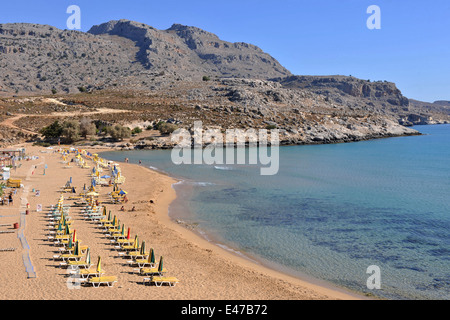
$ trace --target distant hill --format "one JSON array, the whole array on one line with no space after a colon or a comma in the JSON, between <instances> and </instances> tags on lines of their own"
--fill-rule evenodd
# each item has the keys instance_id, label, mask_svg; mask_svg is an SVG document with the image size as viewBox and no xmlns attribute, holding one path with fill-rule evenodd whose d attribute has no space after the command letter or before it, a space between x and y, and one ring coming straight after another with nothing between
<instances>
[{"instance_id":1,"label":"distant hill","mask_svg":"<svg viewBox=\"0 0 450 320\"><path fill-rule=\"evenodd\" d=\"M347 123L346 117L367 119L374 115L378 125L385 119L404 125L450 122L450 101L440 101L429 103L411 100L404 96L394 83L383 81L374 82L342 75L318 76L293 75L274 58L254 45L246 43L233 43L222 40L216 35L195 27L175 24L166 30L159 30L142 23L126 20L116 20L93 26L88 32L63 30L47 25L23 23L0 24L0 97L43 95L63 96L67 94L100 93L96 98L82 105L87 108L96 104L101 104L99 99L108 100L108 108L116 108L119 98L111 102L101 93L111 91L117 94L130 95L134 92L140 96L133 104L125 103L119 107L126 110L135 108L150 95L156 99L139 108L143 113L147 108L163 105L179 108L190 106L201 113L205 110L216 110L221 121L233 110L242 110L239 120L247 126L255 126L255 121L271 125L275 123L293 132L301 132L298 121L309 116L322 115L325 122L334 117L343 123ZM9 99L0 104L6 116L19 111L27 113L46 112L35 108L33 102L17 102L18 110L13 109ZM57 110L61 105L52 105L53 110ZM305 126L308 122L302 122L301 127Z\"/></svg>"},{"instance_id":2,"label":"distant hill","mask_svg":"<svg viewBox=\"0 0 450 320\"><path fill-rule=\"evenodd\" d=\"M0 79L0 93L20 93L41 92L48 93L52 91L70 93L79 92L79 87L102 87L115 85L144 86L149 84L151 78L162 74L177 78L198 80L204 76L215 77L269 78L291 74L273 58L254 45L243 43L232 43L220 40L216 35L197 28L175 24L167 30L159 30L147 25L127 20L109 22L93 27L86 33L77 31L61 30L51 26L25 23L0 24L0 65L2 72Z\"/></svg>"}]
</instances>

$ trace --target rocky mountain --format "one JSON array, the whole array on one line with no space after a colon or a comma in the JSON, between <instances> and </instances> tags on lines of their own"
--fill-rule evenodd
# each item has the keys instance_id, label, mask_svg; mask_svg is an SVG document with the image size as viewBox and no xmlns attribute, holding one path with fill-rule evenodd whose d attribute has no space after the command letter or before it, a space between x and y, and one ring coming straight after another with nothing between
<instances>
[{"instance_id":1,"label":"rocky mountain","mask_svg":"<svg viewBox=\"0 0 450 320\"><path fill-rule=\"evenodd\" d=\"M289 71L282 66L272 57L253 45L245 43L232 43L221 40L214 34L197 28L175 24L169 29L162 31L141 23L125 20L111 21L91 28L88 33L96 35L117 35L134 41L139 50L136 58L148 69L157 72L170 70L174 75L193 76L191 75L201 76L236 77L243 78L268 78L277 75L290 75Z\"/></svg>"},{"instance_id":2,"label":"rocky mountain","mask_svg":"<svg viewBox=\"0 0 450 320\"><path fill-rule=\"evenodd\" d=\"M289 77L271 79L280 83L286 88L306 90L325 97L326 101L338 105L344 106L350 110L358 110L362 114L367 113L385 116L395 120L403 125L426 124L432 124L441 120L448 121L450 118L450 104L446 104L444 101L431 104L419 101L409 99L403 95L394 83L385 81L376 81L364 80L349 76L287 76Z\"/></svg>"},{"instance_id":3,"label":"rocky mountain","mask_svg":"<svg viewBox=\"0 0 450 320\"><path fill-rule=\"evenodd\" d=\"M231 43L221 40L215 35L197 28L184 26L176 24L167 30L159 30L141 23L125 20L118 20L94 26L86 33L77 31L61 30L50 26L24 23L0 24L0 67L2 71L0 78L0 95L55 92L76 93L82 88L115 86L120 85L145 88L151 84L151 79L162 74L176 78L189 79L200 79L204 76L211 77L227 77L264 78L290 75L289 71L284 68L272 57L254 45L243 43Z\"/></svg>"},{"instance_id":4,"label":"rocky mountain","mask_svg":"<svg viewBox=\"0 0 450 320\"><path fill-rule=\"evenodd\" d=\"M24 23L0 24L0 97L0 141L11 141L17 137L17 131L29 138L41 128L56 120L87 117L107 125L118 123L133 128L137 126L144 129L162 121L189 129L196 118L209 127L234 128L277 128L281 130L281 143L288 144L337 143L418 133L414 130L405 127L415 124L450 123L450 106L448 100L429 103L412 100L405 97L393 82L371 81L345 76L294 76L271 56L252 44L225 42L212 33L197 28L175 24L167 30L159 30L144 24L127 20L117 20L94 26L87 32L61 30L51 26ZM159 139L140 141L139 147L169 146L168 140L159 143Z\"/></svg>"}]
</instances>

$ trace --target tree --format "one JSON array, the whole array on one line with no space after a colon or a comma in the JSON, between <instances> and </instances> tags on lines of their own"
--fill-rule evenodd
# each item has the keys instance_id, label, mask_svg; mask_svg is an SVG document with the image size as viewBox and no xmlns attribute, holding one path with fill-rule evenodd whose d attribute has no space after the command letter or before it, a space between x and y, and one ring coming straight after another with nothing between
<instances>
[{"instance_id":1,"label":"tree","mask_svg":"<svg viewBox=\"0 0 450 320\"><path fill-rule=\"evenodd\" d=\"M142 132L142 129L140 127L136 127L130 132L133 134L138 134Z\"/></svg>"},{"instance_id":2,"label":"tree","mask_svg":"<svg viewBox=\"0 0 450 320\"><path fill-rule=\"evenodd\" d=\"M46 127L43 127L39 132L47 139L51 139L60 137L62 134L62 127L59 123L58 121L54 121L53 123Z\"/></svg>"},{"instance_id":3,"label":"tree","mask_svg":"<svg viewBox=\"0 0 450 320\"><path fill-rule=\"evenodd\" d=\"M161 134L170 134L174 132L177 128L177 126L173 124L167 123L161 123L163 124L159 125L158 130L159 130Z\"/></svg>"},{"instance_id":4,"label":"tree","mask_svg":"<svg viewBox=\"0 0 450 320\"><path fill-rule=\"evenodd\" d=\"M96 126L90 119L84 118L80 120L80 135L84 137L85 140L87 137L87 135L95 135L97 130Z\"/></svg>"},{"instance_id":5,"label":"tree","mask_svg":"<svg viewBox=\"0 0 450 320\"><path fill-rule=\"evenodd\" d=\"M80 139L80 124L78 121L72 120L68 120L70 121L64 121L64 122L62 126L62 133L61 135L65 138L67 142L71 143Z\"/></svg>"},{"instance_id":6,"label":"tree","mask_svg":"<svg viewBox=\"0 0 450 320\"><path fill-rule=\"evenodd\" d=\"M127 127L122 126L117 124L118 125L113 126L109 126L107 129L108 134L115 140L123 140L123 139L131 137L131 130Z\"/></svg>"}]
</instances>

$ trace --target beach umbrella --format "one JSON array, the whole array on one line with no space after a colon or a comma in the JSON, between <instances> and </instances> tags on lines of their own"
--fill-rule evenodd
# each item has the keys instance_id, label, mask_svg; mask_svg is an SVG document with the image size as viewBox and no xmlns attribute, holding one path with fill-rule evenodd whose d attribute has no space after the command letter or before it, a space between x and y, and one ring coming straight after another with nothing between
<instances>
[{"instance_id":1,"label":"beach umbrella","mask_svg":"<svg viewBox=\"0 0 450 320\"><path fill-rule=\"evenodd\" d=\"M65 235L71 234L70 233L70 232L68 224L66 224L65 231Z\"/></svg>"},{"instance_id":2,"label":"beach umbrella","mask_svg":"<svg viewBox=\"0 0 450 320\"><path fill-rule=\"evenodd\" d=\"M103 212L102 213L105 217L107 213L106 210L106 206L103 206Z\"/></svg>"},{"instance_id":3,"label":"beach umbrella","mask_svg":"<svg viewBox=\"0 0 450 320\"><path fill-rule=\"evenodd\" d=\"M63 230L63 226L61 222L61 220L58 225L57 231L61 232Z\"/></svg>"},{"instance_id":4,"label":"beach umbrella","mask_svg":"<svg viewBox=\"0 0 450 320\"><path fill-rule=\"evenodd\" d=\"M111 221L111 211L110 209L108 216L108 221Z\"/></svg>"},{"instance_id":5,"label":"beach umbrella","mask_svg":"<svg viewBox=\"0 0 450 320\"><path fill-rule=\"evenodd\" d=\"M138 237L136 234L135 239L133 244L133 248L135 249L138 249L139 247L138 241Z\"/></svg>"},{"instance_id":6,"label":"beach umbrella","mask_svg":"<svg viewBox=\"0 0 450 320\"><path fill-rule=\"evenodd\" d=\"M90 248L87 249L86 258L86 264L90 265L91 264L90 249Z\"/></svg>"},{"instance_id":7,"label":"beach umbrella","mask_svg":"<svg viewBox=\"0 0 450 320\"><path fill-rule=\"evenodd\" d=\"M76 243L77 243L76 230L74 230L73 235L73 242Z\"/></svg>"},{"instance_id":8,"label":"beach umbrella","mask_svg":"<svg viewBox=\"0 0 450 320\"><path fill-rule=\"evenodd\" d=\"M86 191L86 184L84 184L83 189L83 191Z\"/></svg>"},{"instance_id":9,"label":"beach umbrella","mask_svg":"<svg viewBox=\"0 0 450 320\"><path fill-rule=\"evenodd\" d=\"M163 258L161 255L158 268L158 271L160 274L163 270Z\"/></svg>"},{"instance_id":10,"label":"beach umbrella","mask_svg":"<svg viewBox=\"0 0 450 320\"><path fill-rule=\"evenodd\" d=\"M76 193L75 188L76 187L72 187L72 193Z\"/></svg>"},{"instance_id":11,"label":"beach umbrella","mask_svg":"<svg viewBox=\"0 0 450 320\"><path fill-rule=\"evenodd\" d=\"M125 234L124 227L124 223L122 226L122 230L121 233L123 237Z\"/></svg>"},{"instance_id":12,"label":"beach umbrella","mask_svg":"<svg viewBox=\"0 0 450 320\"><path fill-rule=\"evenodd\" d=\"M128 227L127 239L129 240L130 238L130 227Z\"/></svg>"},{"instance_id":13,"label":"beach umbrella","mask_svg":"<svg viewBox=\"0 0 450 320\"><path fill-rule=\"evenodd\" d=\"M142 255L146 254L145 253L145 241L142 241L140 253Z\"/></svg>"},{"instance_id":14,"label":"beach umbrella","mask_svg":"<svg viewBox=\"0 0 450 320\"><path fill-rule=\"evenodd\" d=\"M73 245L72 237L70 237L69 240L67 247L67 249L72 249Z\"/></svg>"},{"instance_id":15,"label":"beach umbrella","mask_svg":"<svg viewBox=\"0 0 450 320\"><path fill-rule=\"evenodd\" d=\"M100 195L96 192L92 191L86 194L88 196L96 196Z\"/></svg>"},{"instance_id":16,"label":"beach umbrella","mask_svg":"<svg viewBox=\"0 0 450 320\"><path fill-rule=\"evenodd\" d=\"M112 178L108 175L105 175L101 176L101 178L105 179Z\"/></svg>"},{"instance_id":17,"label":"beach umbrella","mask_svg":"<svg viewBox=\"0 0 450 320\"><path fill-rule=\"evenodd\" d=\"M75 243L74 255L77 256L79 255L79 244L77 240Z\"/></svg>"},{"instance_id":18,"label":"beach umbrella","mask_svg":"<svg viewBox=\"0 0 450 320\"><path fill-rule=\"evenodd\" d=\"M148 258L148 262L152 264L156 263L155 262L155 257L153 248L151 248L150 251L150 253Z\"/></svg>"},{"instance_id":19,"label":"beach umbrella","mask_svg":"<svg viewBox=\"0 0 450 320\"><path fill-rule=\"evenodd\" d=\"M119 194L122 195L128 194L127 193L127 192L123 190L120 190Z\"/></svg>"},{"instance_id":20,"label":"beach umbrella","mask_svg":"<svg viewBox=\"0 0 450 320\"><path fill-rule=\"evenodd\" d=\"M98 256L98 261L96 271L100 274L102 270L101 269L101 258L102 257Z\"/></svg>"}]
</instances>

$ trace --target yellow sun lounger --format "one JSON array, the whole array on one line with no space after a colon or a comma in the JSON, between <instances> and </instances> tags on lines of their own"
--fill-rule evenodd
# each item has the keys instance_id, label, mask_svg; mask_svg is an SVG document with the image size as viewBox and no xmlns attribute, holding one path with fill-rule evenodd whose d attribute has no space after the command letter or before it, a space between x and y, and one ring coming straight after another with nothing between
<instances>
[{"instance_id":1,"label":"yellow sun lounger","mask_svg":"<svg viewBox=\"0 0 450 320\"><path fill-rule=\"evenodd\" d=\"M66 263L66 264L70 261L76 260L74 261L78 261L84 256L81 254L77 255L71 254L62 254L60 255L55 255L53 256L54 260L61 259L65 261Z\"/></svg>"},{"instance_id":2,"label":"yellow sun lounger","mask_svg":"<svg viewBox=\"0 0 450 320\"><path fill-rule=\"evenodd\" d=\"M162 273L166 273L168 271L164 268L163 267L162 271L158 271L160 270L156 267L153 268L141 268L139 272L142 275L152 275L157 274L161 276L162 276Z\"/></svg>"},{"instance_id":3,"label":"yellow sun lounger","mask_svg":"<svg viewBox=\"0 0 450 320\"><path fill-rule=\"evenodd\" d=\"M115 276L102 276L98 277L93 277L89 278L87 283L92 284L94 288L95 287L99 287L102 284L106 284L110 287L112 287L115 282L117 282L117 277Z\"/></svg>"},{"instance_id":4,"label":"yellow sun lounger","mask_svg":"<svg viewBox=\"0 0 450 320\"><path fill-rule=\"evenodd\" d=\"M77 273L79 273L80 277L84 279L86 279L92 277L102 277L100 276L104 274L104 272L103 270L99 273L96 269L94 270L87 268L89 269L81 269L77 270Z\"/></svg>"},{"instance_id":5,"label":"yellow sun lounger","mask_svg":"<svg viewBox=\"0 0 450 320\"><path fill-rule=\"evenodd\" d=\"M157 287L161 287L163 284L167 284L172 287L176 285L179 281L176 277L171 277L157 276L153 276L149 278L144 278L143 283L144 283L144 285L147 280L150 284L154 283Z\"/></svg>"},{"instance_id":6,"label":"yellow sun lounger","mask_svg":"<svg viewBox=\"0 0 450 320\"><path fill-rule=\"evenodd\" d=\"M78 267L79 268L85 268L87 269L91 267L92 265L92 263L87 263L89 262L78 260L80 261L74 261L62 262L61 261L60 266L67 266L69 269L70 267L74 268Z\"/></svg>"}]
</instances>

